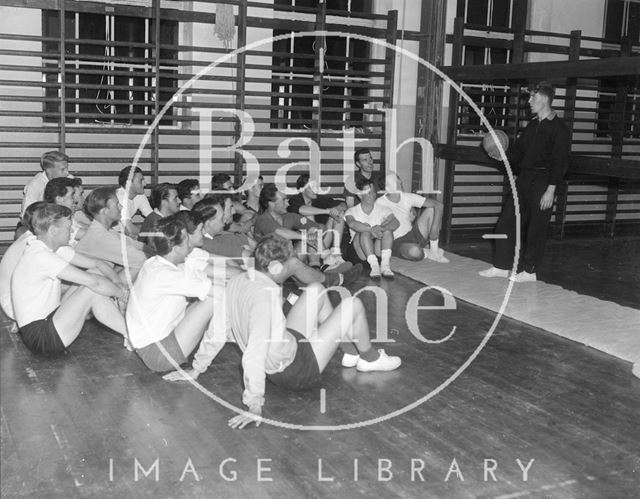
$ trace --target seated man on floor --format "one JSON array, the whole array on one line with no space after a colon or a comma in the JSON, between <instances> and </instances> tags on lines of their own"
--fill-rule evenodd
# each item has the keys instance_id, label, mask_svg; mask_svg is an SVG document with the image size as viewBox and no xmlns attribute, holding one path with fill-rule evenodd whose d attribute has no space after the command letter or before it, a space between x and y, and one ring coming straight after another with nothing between
<instances>
[{"instance_id":1,"label":"seated man on floor","mask_svg":"<svg viewBox=\"0 0 640 499\"><path fill-rule=\"evenodd\" d=\"M256 239L275 233L291 241L298 256L303 262L308 262L313 267L320 268L320 259L316 245L317 241L316 232L323 227L312 220L297 213L291 213L287 211L287 200L284 194L271 182L263 186L260 196L261 211L255 221L254 232Z\"/></svg>"},{"instance_id":2,"label":"seated man on floor","mask_svg":"<svg viewBox=\"0 0 640 499\"><path fill-rule=\"evenodd\" d=\"M254 214L254 216L258 214L260 209L259 198L264 184L263 177L259 176L257 180L252 187L249 188L245 193L246 199L242 204L246 209Z\"/></svg>"},{"instance_id":3,"label":"seated man on floor","mask_svg":"<svg viewBox=\"0 0 640 499\"><path fill-rule=\"evenodd\" d=\"M71 233L69 245L75 247L78 241L87 229L79 222L80 218L76 216L77 208L77 186L81 184L81 180L77 178L58 177L49 181L46 185L43 197L45 202L65 206L73 212L72 219Z\"/></svg>"},{"instance_id":4,"label":"seated man on floor","mask_svg":"<svg viewBox=\"0 0 640 499\"><path fill-rule=\"evenodd\" d=\"M235 192L233 184L229 175L220 173L212 175L211 189L212 187L212 195L228 195L230 202L229 208L231 217L224 229L229 232L249 234L252 231L257 212L244 204L240 193ZM256 185L260 186L260 189L254 185L253 189L260 192L262 184L262 177L260 177Z\"/></svg>"},{"instance_id":5,"label":"seated man on floor","mask_svg":"<svg viewBox=\"0 0 640 499\"><path fill-rule=\"evenodd\" d=\"M376 203L377 189L372 180L362 177L356 183L357 190L361 191L358 195L360 203L345 211L345 219L349 227L351 235L351 243L347 251L347 257L351 262L366 261L371 268L370 277L376 281L382 276L388 279L394 279L394 274L390 266L393 242L393 233L400 225L390 209ZM378 255L382 260L378 263Z\"/></svg>"},{"instance_id":6,"label":"seated man on floor","mask_svg":"<svg viewBox=\"0 0 640 499\"><path fill-rule=\"evenodd\" d=\"M100 322L126 338L126 328L124 318L112 298L122 299L126 297L127 290L113 270L106 263L78 254L68 246L71 226L71 211L68 207L45 203L33 210L31 223L35 237L27 241L27 246L14 271L11 280L11 296L17 322L23 340L28 349L35 353L51 355L63 352L79 335L89 312ZM73 284L62 296L61 289L62 280ZM93 271L87 273L82 268Z\"/></svg>"},{"instance_id":7,"label":"seated man on floor","mask_svg":"<svg viewBox=\"0 0 640 499\"><path fill-rule=\"evenodd\" d=\"M191 210L195 204L203 198L203 195L200 188L200 182L196 179L185 179L177 184L177 188L178 196L181 202L180 206L180 210L183 211Z\"/></svg>"},{"instance_id":8,"label":"seated man on floor","mask_svg":"<svg viewBox=\"0 0 640 499\"><path fill-rule=\"evenodd\" d=\"M213 280L214 284L224 285L231 277L243 271L241 266L242 262L240 258L233 258L223 257L224 266L219 267L214 264L214 258L223 256L222 255L214 254L202 248L205 240L204 225L205 218L202 216L207 214L206 210L198 212L194 210L188 211L183 210L169 217L178 221L184 225L187 231L189 243L192 248L185 261L185 266L188 271L203 274Z\"/></svg>"},{"instance_id":9,"label":"seated man on floor","mask_svg":"<svg viewBox=\"0 0 640 499\"><path fill-rule=\"evenodd\" d=\"M394 238L392 250L393 255L409 260L417 261L427 258L442 263L448 263L448 259L444 255L444 251L438 247L438 241L443 211L443 205L439 201L421 196L417 194L403 192L401 179L396 174L389 174L386 178L386 193L377 199L375 203L390 209L400 224L393 234ZM412 221L412 209L421 209L425 209ZM425 248L429 243L429 249Z\"/></svg>"},{"instance_id":10,"label":"seated man on floor","mask_svg":"<svg viewBox=\"0 0 640 499\"><path fill-rule=\"evenodd\" d=\"M132 166L127 166L121 170L118 176L118 183L120 187L115 191L122 208L120 225L116 230L122 231L127 235L134 238L138 236L139 230L137 226L133 224L132 219L138 212L145 218L152 213L153 210L144 192L146 182L142 170L136 166L131 174ZM132 175L130 183L128 183L130 175Z\"/></svg>"},{"instance_id":11,"label":"seated man on floor","mask_svg":"<svg viewBox=\"0 0 640 499\"><path fill-rule=\"evenodd\" d=\"M69 171L68 167L69 157L64 153L57 151L50 151L43 154L40 161L42 171L36 174L24 187L21 214L25 211L28 206L33 203L39 201L43 201L44 191L47 183L52 179L60 177L69 177Z\"/></svg>"},{"instance_id":12,"label":"seated man on floor","mask_svg":"<svg viewBox=\"0 0 640 499\"><path fill-rule=\"evenodd\" d=\"M380 170L374 170L375 164L371 152L368 148L360 148L354 152L354 159L356 170L353 177L345 181L344 196L347 207L351 208L360 202L359 197L349 190L347 186L347 181L352 180L356 186L361 179L370 179L375 186L377 192L385 189L385 179Z\"/></svg>"},{"instance_id":13,"label":"seated man on floor","mask_svg":"<svg viewBox=\"0 0 640 499\"><path fill-rule=\"evenodd\" d=\"M315 384L339 347L343 349L342 365L346 368L354 367L363 372L395 370L401 365L401 359L372 348L366 312L362 303L357 297L346 298L334 309L325 290L318 285L310 285L285 315L282 308L281 284L291 275L290 265L296 259L291 242L273 233L257 243L254 256L255 273L244 273L231 279L226 289L226 308L230 332L243 353L242 360L244 383L243 402L248 408L248 412L231 418L228 425L234 428L243 428L252 422L260 424L265 397L265 380L292 390L303 390ZM185 376L194 379L207 369L226 341L228 329L223 326L206 335L196 355L191 369L165 375L165 379L172 381L184 380Z\"/></svg>"},{"instance_id":14,"label":"seated man on floor","mask_svg":"<svg viewBox=\"0 0 640 499\"><path fill-rule=\"evenodd\" d=\"M150 197L150 204L153 210L145 219L140 229L138 240L152 247L157 223L162 219L179 211L180 201L178 197L177 188L174 184L166 183L160 183L152 189Z\"/></svg>"},{"instance_id":15,"label":"seated man on floor","mask_svg":"<svg viewBox=\"0 0 640 499\"><path fill-rule=\"evenodd\" d=\"M185 362L187 358L197 346L213 315L214 309L212 282L204 273L192 272L185 267L185 260L192 250L188 233L184 224L173 215L158 221L154 242L158 255L147 260L140 271L132 289L126 312L126 318L131 343L137 354L148 368L157 372L168 371ZM189 298L198 298L193 303L187 303Z\"/></svg>"},{"instance_id":16,"label":"seated man on floor","mask_svg":"<svg viewBox=\"0 0 640 499\"><path fill-rule=\"evenodd\" d=\"M26 231L7 248L0 262L0 305L5 314L13 321L15 321L15 314L11 298L11 278L16 266L23 254L30 240L35 239L31 222L33 212L37 209L46 204L44 201L39 201L28 206L21 219L22 225ZM10 332L19 332L14 323L14 327Z\"/></svg>"},{"instance_id":17,"label":"seated man on floor","mask_svg":"<svg viewBox=\"0 0 640 499\"><path fill-rule=\"evenodd\" d=\"M287 211L291 213L295 213L309 218L322 226L322 238L318 241L322 242L322 248L328 248L321 253L329 252L323 259L328 271L345 264L341 252L341 246L344 229L344 215L347 205L343 202L334 200L331 196L318 196L317 187L311 182L308 174L302 174L296 181L297 194L289 198L288 202Z\"/></svg>"},{"instance_id":18,"label":"seated man on floor","mask_svg":"<svg viewBox=\"0 0 640 499\"><path fill-rule=\"evenodd\" d=\"M200 201L193 207L192 211L201 218L203 223L204 241L202 246L204 250L216 255L228 257L241 257L244 250L251 252L255 244L252 238L245 234L226 231L224 229L231 219L231 199L227 196L210 194Z\"/></svg>"},{"instance_id":19,"label":"seated man on floor","mask_svg":"<svg viewBox=\"0 0 640 499\"><path fill-rule=\"evenodd\" d=\"M116 231L113 227L121 220L121 206L117 198L115 189L107 187L102 187L93 190L86 198L84 210L91 222L86 232L75 248L78 252L94 258L108 262L121 268L128 267L131 275L131 280L135 278L147 258L144 244ZM151 255L151 250L147 248L147 253ZM124 239L124 253L122 237Z\"/></svg>"}]
</instances>

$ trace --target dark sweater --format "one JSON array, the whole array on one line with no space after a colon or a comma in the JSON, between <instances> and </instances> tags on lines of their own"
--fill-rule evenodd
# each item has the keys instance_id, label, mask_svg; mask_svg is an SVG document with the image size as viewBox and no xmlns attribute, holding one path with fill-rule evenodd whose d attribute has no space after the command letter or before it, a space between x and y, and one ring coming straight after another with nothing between
<instances>
[{"instance_id":1,"label":"dark sweater","mask_svg":"<svg viewBox=\"0 0 640 499\"><path fill-rule=\"evenodd\" d=\"M556 185L561 182L567 170L570 147L570 141L569 130L562 120L557 115L552 119L545 119L541 121L537 119L532 120L508 151L507 155L511 165L517 173L522 173L528 170L546 170L549 175L549 185Z\"/></svg>"}]
</instances>

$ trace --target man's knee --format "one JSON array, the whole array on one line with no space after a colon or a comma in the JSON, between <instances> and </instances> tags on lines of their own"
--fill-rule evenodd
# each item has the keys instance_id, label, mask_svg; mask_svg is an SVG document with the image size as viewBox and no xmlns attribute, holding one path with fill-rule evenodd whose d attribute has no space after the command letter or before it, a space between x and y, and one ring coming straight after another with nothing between
<instances>
[{"instance_id":1,"label":"man's knee","mask_svg":"<svg viewBox=\"0 0 640 499\"><path fill-rule=\"evenodd\" d=\"M341 304L345 307L348 307L353 315L364 313L365 311L363 302L356 296L351 296L342 300Z\"/></svg>"},{"instance_id":2,"label":"man's knee","mask_svg":"<svg viewBox=\"0 0 640 499\"><path fill-rule=\"evenodd\" d=\"M361 245L364 241L368 242L372 242L373 241L373 237L371 233L367 232L362 232L357 235L357 236Z\"/></svg>"},{"instance_id":3,"label":"man's knee","mask_svg":"<svg viewBox=\"0 0 640 499\"><path fill-rule=\"evenodd\" d=\"M421 261L424 257L424 253L422 249L418 245L414 244L405 244L401 246L400 253L402 258L413 261Z\"/></svg>"}]
</instances>

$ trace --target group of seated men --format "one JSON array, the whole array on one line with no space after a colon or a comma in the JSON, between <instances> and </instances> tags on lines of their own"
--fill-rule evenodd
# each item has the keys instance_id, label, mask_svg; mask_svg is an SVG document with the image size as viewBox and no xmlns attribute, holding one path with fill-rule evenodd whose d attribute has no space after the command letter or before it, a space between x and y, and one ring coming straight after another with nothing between
<instances>
[{"instance_id":1,"label":"group of seated men","mask_svg":"<svg viewBox=\"0 0 640 499\"><path fill-rule=\"evenodd\" d=\"M228 339L234 340L243 352L244 390L242 399L249 411L230 419L230 426L241 428L254 421L258 424L264 402L265 380L293 389L302 389L316 382L339 346L342 351L342 366L364 372L393 370L400 366L401 359L372 348L365 309L358 297L345 298L334 309L326 289L347 284L359 276L364 265L369 266L371 278L394 277L390 267L391 253L414 260L425 258L446 261L437 244L441 206L438 202L400 191L397 176L387 177L387 193L378 198L370 151L361 150L356 153L358 199L335 200L318 196L316 187L305 174L297 180L298 193L288 202L274 184L263 184L261 177L247 192L244 200L231 189L230 178L223 174L214 175L211 192L204 196L197 180L187 179L177 184L156 184L147 200L144 175L139 168L128 167L119 172L118 187L96 187L83 199L82 182L68 174L68 156L55 151L43 155L42 170L25 188L23 212L14 243L7 250L0 264L0 305L13 320L28 350L47 355L63 353L80 333L89 314L121 336L149 369L159 372L175 370L195 351L191 369L166 374L168 380L195 378L204 372ZM343 232L346 223L350 233L345 252L350 262L342 260ZM300 288L283 300L283 285L293 282ZM132 221L137 212L145 219L139 229ZM412 220L413 208L426 208Z\"/></svg>"}]
</instances>

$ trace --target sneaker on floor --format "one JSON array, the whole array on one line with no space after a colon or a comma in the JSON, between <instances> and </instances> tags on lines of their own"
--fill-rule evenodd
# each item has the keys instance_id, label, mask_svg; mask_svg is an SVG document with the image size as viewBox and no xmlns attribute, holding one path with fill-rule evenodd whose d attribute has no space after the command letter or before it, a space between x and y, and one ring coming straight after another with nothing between
<instances>
[{"instance_id":1,"label":"sneaker on floor","mask_svg":"<svg viewBox=\"0 0 640 499\"><path fill-rule=\"evenodd\" d=\"M361 358L357 362L356 369L361 372L384 371L391 371L397 369L401 364L401 359L396 356L388 356L383 349L379 349L378 351L380 355L375 361L368 362Z\"/></svg>"},{"instance_id":2,"label":"sneaker on floor","mask_svg":"<svg viewBox=\"0 0 640 499\"><path fill-rule=\"evenodd\" d=\"M344 353L342 359L341 363L342 367L347 368L352 368L357 366L358 361L361 357L357 354L352 354Z\"/></svg>"},{"instance_id":3,"label":"sneaker on floor","mask_svg":"<svg viewBox=\"0 0 640 499\"><path fill-rule=\"evenodd\" d=\"M391 269L390 267L381 267L381 275L386 279L394 279L394 273Z\"/></svg>"},{"instance_id":4,"label":"sneaker on floor","mask_svg":"<svg viewBox=\"0 0 640 499\"><path fill-rule=\"evenodd\" d=\"M444 251L440 249L436 250L426 249L425 247L424 252L424 258L440 263L449 263L449 259L444 256Z\"/></svg>"},{"instance_id":5,"label":"sneaker on floor","mask_svg":"<svg viewBox=\"0 0 640 499\"><path fill-rule=\"evenodd\" d=\"M381 271L380 267L376 265L375 267L371 267L371 270L369 275L371 279L376 280L380 280L381 276Z\"/></svg>"},{"instance_id":6,"label":"sneaker on floor","mask_svg":"<svg viewBox=\"0 0 640 499\"><path fill-rule=\"evenodd\" d=\"M483 277L497 277L508 278L509 276L509 271L504 269L499 269L495 267L490 268L479 272L479 275Z\"/></svg>"},{"instance_id":7,"label":"sneaker on floor","mask_svg":"<svg viewBox=\"0 0 640 499\"><path fill-rule=\"evenodd\" d=\"M537 278L536 273L531 273L524 271L523 271L516 274L511 275L510 279L511 281L520 283L525 282L536 282Z\"/></svg>"}]
</instances>

